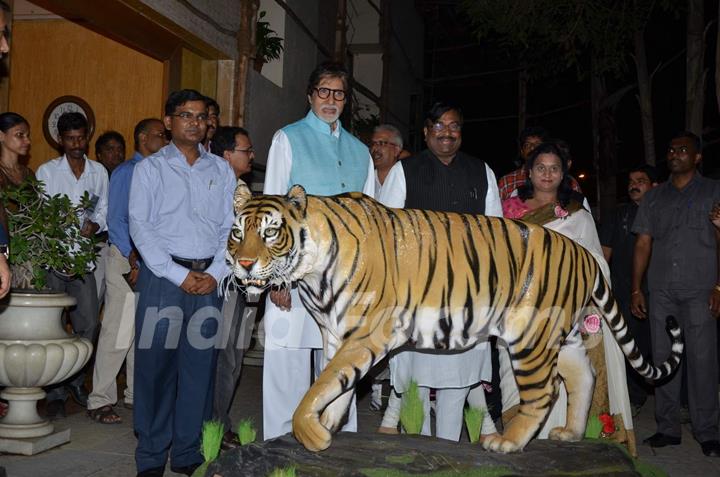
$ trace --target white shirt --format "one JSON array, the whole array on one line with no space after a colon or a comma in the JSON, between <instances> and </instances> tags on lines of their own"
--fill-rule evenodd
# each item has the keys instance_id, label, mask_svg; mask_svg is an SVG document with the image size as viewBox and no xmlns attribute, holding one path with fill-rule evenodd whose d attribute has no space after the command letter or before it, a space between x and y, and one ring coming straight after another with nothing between
<instances>
[{"instance_id":1,"label":"white shirt","mask_svg":"<svg viewBox=\"0 0 720 477\"><path fill-rule=\"evenodd\" d=\"M377 200L389 207L396 208L404 208L407 192L404 172L400 160L393 167L386 178ZM503 217L502 207L496 180L494 173L489 166L485 164L487 180L487 191L485 201L485 215L499 217Z\"/></svg>"},{"instance_id":2,"label":"white shirt","mask_svg":"<svg viewBox=\"0 0 720 477\"><path fill-rule=\"evenodd\" d=\"M386 206L393 208L402 208L404 204L404 200L399 204L396 199L389 189L393 187L397 187L400 179L396 177L398 175L403 176L402 183L404 186L404 173L400 161L397 161L388 172L386 176L383 184L380 183L376 171L375 198ZM403 191L403 198L405 194Z\"/></svg>"},{"instance_id":3,"label":"white shirt","mask_svg":"<svg viewBox=\"0 0 720 477\"><path fill-rule=\"evenodd\" d=\"M282 130L278 130L273 137L267 161L263 194L276 195L283 195L287 193L289 180L292 167L292 150L288 137ZM375 196L375 178L373 162L371 157L368 153L368 171L367 178L362 191L366 195L373 197ZM340 129L336 128L332 133L334 137L339 137Z\"/></svg>"},{"instance_id":4,"label":"white shirt","mask_svg":"<svg viewBox=\"0 0 720 477\"><path fill-rule=\"evenodd\" d=\"M83 194L86 190L92 198L97 196L97 203L89 219L99 225L98 233L107 230L108 190L108 175L106 169L100 164L85 157L85 166L82 174L78 180L73 172L65 155L58 158L50 160L39 167L36 174L37 179L45 183L45 189L48 195L52 196L58 194L67 195L73 205L78 205Z\"/></svg>"}]
</instances>

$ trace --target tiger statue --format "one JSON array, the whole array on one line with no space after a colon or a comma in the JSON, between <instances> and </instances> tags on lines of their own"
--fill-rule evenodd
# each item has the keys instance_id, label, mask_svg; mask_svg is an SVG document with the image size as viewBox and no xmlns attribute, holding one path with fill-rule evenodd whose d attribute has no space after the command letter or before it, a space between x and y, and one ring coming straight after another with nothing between
<instances>
[{"instance_id":1,"label":"tiger statue","mask_svg":"<svg viewBox=\"0 0 720 477\"><path fill-rule=\"evenodd\" d=\"M484 441L487 450L505 453L522 450L544 422L558 394L561 378L568 392L567 426L553 429L549 437L572 442L583 437L592 396L594 375L579 333L571 333L583 315L581 310L592 301L602 313L628 360L642 376L652 379L665 378L678 366L684 345L678 324L669 316L667 328L673 342L671 356L659 367L654 367L641 356L595 259L588 251L563 235L525 222L477 215L388 208L360 192L326 197L308 196L300 185L293 186L285 196L252 196L247 186L240 182L234 196L235 220L228 240L227 255L235 282L251 293L259 293L269 287L297 285L303 305L320 326L327 364L293 413L292 427L295 438L310 451L326 450L345 415L356 383L391 351L408 342L422 349L465 350L492 335L506 341L521 399L520 410L506 426L503 434Z\"/></svg>"}]
</instances>

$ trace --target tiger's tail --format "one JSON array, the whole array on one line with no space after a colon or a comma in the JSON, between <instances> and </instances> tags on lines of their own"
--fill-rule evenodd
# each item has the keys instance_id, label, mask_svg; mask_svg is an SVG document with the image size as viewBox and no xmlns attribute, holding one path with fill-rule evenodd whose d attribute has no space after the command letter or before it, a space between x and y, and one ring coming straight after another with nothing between
<instances>
[{"instance_id":1,"label":"tiger's tail","mask_svg":"<svg viewBox=\"0 0 720 477\"><path fill-rule=\"evenodd\" d=\"M666 322L666 329L672 341L671 354L658 368L645 359L638 349L634 339L629 331L626 320L620 312L617 302L612 294L608 285L602 274L598 270L592 297L593 301L600 309L616 340L632 367L642 376L654 380L661 380L673 373L680 363L684 347L682 332L674 317L668 316Z\"/></svg>"}]
</instances>

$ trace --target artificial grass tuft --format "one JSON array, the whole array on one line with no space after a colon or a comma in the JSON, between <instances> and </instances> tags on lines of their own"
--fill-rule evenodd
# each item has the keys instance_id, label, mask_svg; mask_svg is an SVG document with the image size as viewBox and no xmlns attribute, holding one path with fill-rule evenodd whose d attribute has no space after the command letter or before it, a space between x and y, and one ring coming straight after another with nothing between
<instances>
[{"instance_id":1,"label":"artificial grass tuft","mask_svg":"<svg viewBox=\"0 0 720 477\"><path fill-rule=\"evenodd\" d=\"M296 477L296 470L294 466L289 466L291 467L283 468L277 468L267 477Z\"/></svg>"},{"instance_id":2,"label":"artificial grass tuft","mask_svg":"<svg viewBox=\"0 0 720 477\"><path fill-rule=\"evenodd\" d=\"M408 389L402 396L400 415L400 421L403 428L407 434L420 434L423 426L424 416L423 403L420 398L418 386L416 381L411 380Z\"/></svg>"},{"instance_id":3,"label":"artificial grass tuft","mask_svg":"<svg viewBox=\"0 0 720 477\"><path fill-rule=\"evenodd\" d=\"M471 443L477 443L480 437L483 421L486 414L486 410L481 408L467 407L464 412L464 418L469 437Z\"/></svg>"},{"instance_id":4,"label":"artificial grass tuft","mask_svg":"<svg viewBox=\"0 0 720 477\"><path fill-rule=\"evenodd\" d=\"M249 444L256 441L256 431L253 425L253 420L250 418L242 420L238 425L237 430L238 439L242 445Z\"/></svg>"},{"instance_id":5,"label":"artificial grass tuft","mask_svg":"<svg viewBox=\"0 0 720 477\"><path fill-rule=\"evenodd\" d=\"M224 425L218 421L212 420L204 422L202 430L201 447L201 451L206 463L215 460L219 454L224 433Z\"/></svg>"}]
</instances>

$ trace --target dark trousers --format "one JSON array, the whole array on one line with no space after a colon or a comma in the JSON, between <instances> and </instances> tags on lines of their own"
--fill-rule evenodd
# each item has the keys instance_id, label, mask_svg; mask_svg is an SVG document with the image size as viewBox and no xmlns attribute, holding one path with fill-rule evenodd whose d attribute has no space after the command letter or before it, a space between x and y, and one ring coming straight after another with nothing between
<instances>
[{"instance_id":1,"label":"dark trousers","mask_svg":"<svg viewBox=\"0 0 720 477\"><path fill-rule=\"evenodd\" d=\"M172 466L180 467L202 462L200 443L202 423L211 418L214 374L220 299L215 291L207 295L190 295L166 279L158 278L146 267L142 265L137 286L139 297L136 320L135 361L134 426L138 441L135 458L138 472L165 465L169 449Z\"/></svg>"},{"instance_id":2,"label":"dark trousers","mask_svg":"<svg viewBox=\"0 0 720 477\"><path fill-rule=\"evenodd\" d=\"M99 311L96 283L93 273L86 273L82 278L70 279L49 272L47 276L48 287L54 291L66 293L77 300L77 304L68 310L72 327L76 335L87 339L94 343L99 325L98 315ZM81 386L85 380L87 365L76 374L66 381L55 385L47 389L47 401L58 400L66 401L68 394L63 384L71 383L77 386Z\"/></svg>"},{"instance_id":3,"label":"dark trousers","mask_svg":"<svg viewBox=\"0 0 720 477\"><path fill-rule=\"evenodd\" d=\"M616 296L620 309L640 352L646 360L652 361L652 350L650 324L648 319L640 320L631 314L629 301ZM627 381L629 398L632 404L640 405L644 404L648 396L652 391L653 386L632 367L627 360L625 360Z\"/></svg>"},{"instance_id":4,"label":"dark trousers","mask_svg":"<svg viewBox=\"0 0 720 477\"><path fill-rule=\"evenodd\" d=\"M719 411L717 375L718 371L717 344L716 338L717 328L716 320L710 313L708 301L711 290L650 290L650 314L654 363L658 364L665 360L670 353L671 343L665 328L666 318L670 314L677 319L684 333L685 351L683 358L687 363L688 402L694 436L700 442L718 439L718 425ZM679 414L681 399L681 385L683 370L679 367L678 372L668 381L656 387L655 395L657 431L664 434L677 437L681 437L681 428Z\"/></svg>"},{"instance_id":5,"label":"dark trousers","mask_svg":"<svg viewBox=\"0 0 720 477\"><path fill-rule=\"evenodd\" d=\"M229 293L223 304L223 330L221 334L223 343L220 347L218 358L215 381L215 388L213 410L213 417L223 423L226 431L236 431L232 427L229 412L241 373L244 354L249 345L253 328L255 307L246 307L245 294L234 291Z\"/></svg>"}]
</instances>

